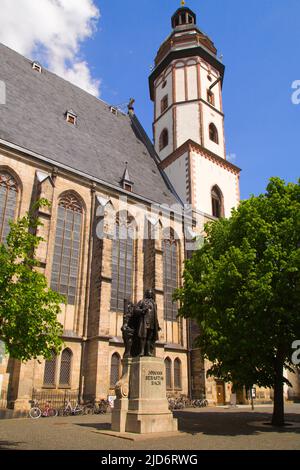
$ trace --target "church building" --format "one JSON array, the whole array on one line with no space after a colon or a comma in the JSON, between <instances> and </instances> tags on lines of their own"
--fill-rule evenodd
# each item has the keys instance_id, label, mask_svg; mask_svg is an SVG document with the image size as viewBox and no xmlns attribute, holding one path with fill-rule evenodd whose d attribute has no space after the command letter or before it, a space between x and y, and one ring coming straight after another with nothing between
<instances>
[{"instance_id":1,"label":"church building","mask_svg":"<svg viewBox=\"0 0 300 470\"><path fill-rule=\"evenodd\" d=\"M134 112L132 99L128 106L128 114L100 100L5 46L0 44L0 80L6 84L6 103L0 105L0 243L4 242L9 229L8 221L23 216L38 198L48 198L52 207L40 209L39 216L44 225L38 231L44 240L38 248L37 256L50 287L67 297L59 318L63 326L64 346L59 356L53 354L51 360L32 360L24 363L0 354L0 404L16 409L28 408L31 398L46 395L66 397L72 395L84 400L98 400L114 395L114 387L120 376L124 347L121 330L125 298L135 303L142 299L146 289L154 289L160 330L155 354L165 360L167 394L174 395L205 396L210 404L224 404L230 401L231 385L206 377L207 365L194 345L197 328L189 321L177 317L178 306L171 300L174 289L181 285L184 261L191 253L189 240L203 233L203 223L230 216L231 210L239 204L239 183L240 169L226 159L222 89L225 68L211 39L196 26L196 13L183 6L171 18L172 30L158 50L149 80L150 97L154 105L153 144ZM183 223L183 210L189 207L189 226ZM269 398L268 392L262 390L261 400Z\"/></svg>"}]
</instances>

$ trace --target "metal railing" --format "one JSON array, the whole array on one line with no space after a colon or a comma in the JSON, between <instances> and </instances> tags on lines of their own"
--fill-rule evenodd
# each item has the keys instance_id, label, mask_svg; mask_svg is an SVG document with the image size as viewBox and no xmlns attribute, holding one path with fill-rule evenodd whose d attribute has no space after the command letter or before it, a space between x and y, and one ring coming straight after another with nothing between
<instances>
[{"instance_id":1,"label":"metal railing","mask_svg":"<svg viewBox=\"0 0 300 470\"><path fill-rule=\"evenodd\" d=\"M3 390L1 391L0 392L0 409L4 409L7 408L7 392Z\"/></svg>"},{"instance_id":2,"label":"metal railing","mask_svg":"<svg viewBox=\"0 0 300 470\"><path fill-rule=\"evenodd\" d=\"M65 403L70 401L72 406L74 407L78 401L79 396L79 392L77 391L64 390L60 391L54 390L43 390L41 391L33 390L32 395L32 400L38 401L39 406L43 406L47 403L51 403L52 407L58 409L64 407Z\"/></svg>"}]
</instances>

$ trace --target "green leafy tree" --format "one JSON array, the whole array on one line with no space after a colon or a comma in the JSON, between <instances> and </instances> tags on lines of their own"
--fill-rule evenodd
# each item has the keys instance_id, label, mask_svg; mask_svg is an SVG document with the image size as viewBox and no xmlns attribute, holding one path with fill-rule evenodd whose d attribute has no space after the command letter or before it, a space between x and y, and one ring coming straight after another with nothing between
<instances>
[{"instance_id":1,"label":"green leafy tree","mask_svg":"<svg viewBox=\"0 0 300 470\"><path fill-rule=\"evenodd\" d=\"M274 406L272 424L280 426L284 424L284 406L283 387L288 381L284 376L284 369L292 371L292 342L300 339L300 181L296 184L285 184L280 178L271 178L265 194L243 201L237 209L233 211L231 217L207 224L206 229L207 237L202 248L195 252L191 260L186 261L183 287L175 292L175 298L181 302L180 315L193 319L198 323L201 333L197 341L205 357L213 363L209 373L236 385L249 387L255 385L274 388Z\"/></svg>"},{"instance_id":2,"label":"green leafy tree","mask_svg":"<svg viewBox=\"0 0 300 470\"><path fill-rule=\"evenodd\" d=\"M24 217L19 219L16 223L10 223L11 228L5 244L0 244L0 339L4 342L6 350L12 357L24 361L41 356L50 357L51 351L59 352L62 344L62 325L56 320L60 310L60 304L66 302L64 297L48 288L45 276L38 270L39 263L35 256L35 252L42 238L36 235L37 228L42 225L36 215L37 208L49 205L48 201L41 199L34 207L32 212L27 213Z\"/></svg>"}]
</instances>

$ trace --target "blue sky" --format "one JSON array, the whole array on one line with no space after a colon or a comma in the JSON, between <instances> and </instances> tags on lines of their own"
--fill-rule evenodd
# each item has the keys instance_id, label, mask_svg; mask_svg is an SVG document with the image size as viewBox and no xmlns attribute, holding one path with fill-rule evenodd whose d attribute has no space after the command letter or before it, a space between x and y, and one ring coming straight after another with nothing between
<instances>
[{"instance_id":1,"label":"blue sky","mask_svg":"<svg viewBox=\"0 0 300 470\"><path fill-rule=\"evenodd\" d=\"M300 172L298 136L300 119L300 105L292 104L292 83L300 78L300 0L189 0L186 5L196 11L198 27L212 38L226 67L223 94L227 154L235 157L232 161L241 168L241 198L263 192L270 176L279 176L288 181L296 182ZM44 66L97 96L100 87L101 98L111 104L117 105L128 102L130 97L134 97L136 114L152 138L153 105L149 97L148 76L159 46L171 31L170 19L175 10L181 5L179 0L40 0L0 0L0 41L31 59L39 59Z\"/></svg>"},{"instance_id":2,"label":"blue sky","mask_svg":"<svg viewBox=\"0 0 300 470\"><path fill-rule=\"evenodd\" d=\"M293 105L291 100L292 90L291 85L294 80L300 80L300 0L252 0L247 2L238 0L189 0L186 5L196 12L198 27L211 37L223 58L226 69L223 91L227 154L236 154L235 164L242 168L241 181L241 197L246 198L251 194L257 194L264 191L269 177L276 176L295 182L300 175L299 142L300 106ZM170 17L181 2L174 0L125 0L102 1L96 2L101 12L97 33L84 44L83 52L90 65L93 76L102 78L101 99L113 104L125 103L132 95L136 100L135 111L148 132L152 136L151 125L153 108L148 89L148 76L158 47L171 30Z\"/></svg>"}]
</instances>

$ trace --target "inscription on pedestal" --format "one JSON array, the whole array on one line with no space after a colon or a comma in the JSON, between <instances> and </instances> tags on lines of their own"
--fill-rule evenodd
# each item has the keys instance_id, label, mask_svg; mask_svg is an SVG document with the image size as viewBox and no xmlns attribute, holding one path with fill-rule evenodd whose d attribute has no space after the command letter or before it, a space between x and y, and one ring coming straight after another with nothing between
<instances>
[{"instance_id":1,"label":"inscription on pedestal","mask_svg":"<svg viewBox=\"0 0 300 470\"><path fill-rule=\"evenodd\" d=\"M164 380L163 373L162 371L156 371L150 370L145 377L145 380L151 382L151 386L152 385L156 386L154 385L161 386Z\"/></svg>"}]
</instances>

